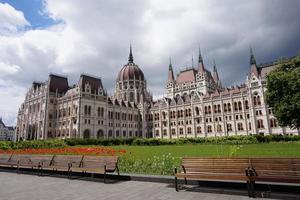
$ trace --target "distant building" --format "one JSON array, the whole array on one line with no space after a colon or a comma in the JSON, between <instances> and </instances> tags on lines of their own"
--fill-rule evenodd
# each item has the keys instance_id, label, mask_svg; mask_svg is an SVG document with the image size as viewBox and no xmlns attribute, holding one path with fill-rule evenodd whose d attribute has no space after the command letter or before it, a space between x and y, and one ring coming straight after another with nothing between
<instances>
[{"instance_id":1,"label":"distant building","mask_svg":"<svg viewBox=\"0 0 300 200\"><path fill-rule=\"evenodd\" d=\"M261 134L296 134L297 130L292 130L287 127L280 127L273 114L273 110L265 103L266 79L267 74L277 67L277 62L258 66L251 49L250 69L244 85L227 88L222 85L215 62L212 74L205 66L200 50L197 69L193 67L181 71L175 79L171 61L168 68L168 77L166 85L166 96L154 102L151 95L147 88L147 82L143 72L134 62L131 46L128 63L123 66L117 76L114 95L109 98L100 78L84 74L80 76L78 83L73 86L69 86L67 78L59 75L50 74L48 80L42 83L33 82L18 113L16 132L16 140L27 140L57 138L111 138L120 137L124 138L137 137L173 138L190 137L206 137Z\"/></svg>"},{"instance_id":2,"label":"distant building","mask_svg":"<svg viewBox=\"0 0 300 200\"><path fill-rule=\"evenodd\" d=\"M0 118L0 141L13 141L14 139L14 131L15 131L14 127L10 126L6 126L2 120L2 118Z\"/></svg>"}]
</instances>

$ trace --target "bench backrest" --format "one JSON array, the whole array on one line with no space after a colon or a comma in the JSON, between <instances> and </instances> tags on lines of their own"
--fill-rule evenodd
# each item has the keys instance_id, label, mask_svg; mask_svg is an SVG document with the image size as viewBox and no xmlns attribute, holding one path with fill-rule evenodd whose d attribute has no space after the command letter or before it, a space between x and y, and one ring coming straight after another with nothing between
<instances>
[{"instance_id":1,"label":"bench backrest","mask_svg":"<svg viewBox=\"0 0 300 200\"><path fill-rule=\"evenodd\" d=\"M111 169L115 169L115 168L117 165L118 161L118 157L116 156L84 156L81 167L86 168L99 168L104 167L105 164L106 166L106 168Z\"/></svg>"},{"instance_id":2,"label":"bench backrest","mask_svg":"<svg viewBox=\"0 0 300 200\"><path fill-rule=\"evenodd\" d=\"M194 157L186 157L182 158L182 165L184 169L187 173L190 172L198 172L223 173L241 173L245 174L245 170L249 165L249 159L247 158L214 158Z\"/></svg>"},{"instance_id":3,"label":"bench backrest","mask_svg":"<svg viewBox=\"0 0 300 200\"><path fill-rule=\"evenodd\" d=\"M30 155L30 161L35 164L42 164L44 166L49 166L54 156L55 155L51 155L37 154L32 154L34 155Z\"/></svg>"},{"instance_id":4,"label":"bench backrest","mask_svg":"<svg viewBox=\"0 0 300 200\"><path fill-rule=\"evenodd\" d=\"M10 159L12 155L13 154L0 154L0 163L7 163Z\"/></svg>"},{"instance_id":5,"label":"bench backrest","mask_svg":"<svg viewBox=\"0 0 300 200\"><path fill-rule=\"evenodd\" d=\"M84 155L55 155L51 163L51 166L55 166L68 167L69 164L71 163L73 167L79 167L81 163L83 156Z\"/></svg>"},{"instance_id":6,"label":"bench backrest","mask_svg":"<svg viewBox=\"0 0 300 200\"><path fill-rule=\"evenodd\" d=\"M274 175L295 176L299 176L300 178L300 158L251 158L251 163L253 167L257 173L258 177L260 175Z\"/></svg>"},{"instance_id":7,"label":"bench backrest","mask_svg":"<svg viewBox=\"0 0 300 200\"><path fill-rule=\"evenodd\" d=\"M31 162L30 159L32 155L28 154L13 154L10 160L12 162L19 162L21 165L22 163L26 164Z\"/></svg>"}]
</instances>

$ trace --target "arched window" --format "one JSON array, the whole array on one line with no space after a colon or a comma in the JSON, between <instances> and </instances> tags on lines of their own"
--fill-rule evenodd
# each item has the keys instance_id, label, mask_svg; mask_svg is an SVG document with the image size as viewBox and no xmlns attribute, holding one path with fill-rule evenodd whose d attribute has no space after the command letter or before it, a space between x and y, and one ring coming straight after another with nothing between
<instances>
[{"instance_id":1,"label":"arched window","mask_svg":"<svg viewBox=\"0 0 300 200\"><path fill-rule=\"evenodd\" d=\"M248 110L249 108L249 104L248 100L245 100L245 109Z\"/></svg>"},{"instance_id":2,"label":"arched window","mask_svg":"<svg viewBox=\"0 0 300 200\"><path fill-rule=\"evenodd\" d=\"M234 111L237 111L238 109L238 107L237 102L234 102Z\"/></svg>"},{"instance_id":3,"label":"arched window","mask_svg":"<svg viewBox=\"0 0 300 200\"><path fill-rule=\"evenodd\" d=\"M227 103L227 106L228 112L231 112L231 104L229 103Z\"/></svg>"},{"instance_id":4,"label":"arched window","mask_svg":"<svg viewBox=\"0 0 300 200\"><path fill-rule=\"evenodd\" d=\"M171 133L172 135L176 135L176 129L174 128L172 128Z\"/></svg>"},{"instance_id":5,"label":"arched window","mask_svg":"<svg viewBox=\"0 0 300 200\"><path fill-rule=\"evenodd\" d=\"M225 103L223 104L224 108L224 112L227 112L227 104Z\"/></svg>"},{"instance_id":6,"label":"arched window","mask_svg":"<svg viewBox=\"0 0 300 200\"><path fill-rule=\"evenodd\" d=\"M196 129L197 134L200 134L201 132L201 126L198 126Z\"/></svg>"},{"instance_id":7,"label":"arched window","mask_svg":"<svg viewBox=\"0 0 300 200\"><path fill-rule=\"evenodd\" d=\"M187 134L191 134L192 132L192 131L191 127L188 127L187 130Z\"/></svg>"},{"instance_id":8,"label":"arched window","mask_svg":"<svg viewBox=\"0 0 300 200\"><path fill-rule=\"evenodd\" d=\"M197 107L195 107L195 111L197 116L199 115L199 108Z\"/></svg>"},{"instance_id":9,"label":"arched window","mask_svg":"<svg viewBox=\"0 0 300 200\"><path fill-rule=\"evenodd\" d=\"M85 139L90 138L90 130L88 129L86 129L83 134L83 138Z\"/></svg>"},{"instance_id":10,"label":"arched window","mask_svg":"<svg viewBox=\"0 0 300 200\"><path fill-rule=\"evenodd\" d=\"M245 130L243 128L243 124L241 123L236 124L238 125L238 130L240 131Z\"/></svg>"},{"instance_id":11,"label":"arched window","mask_svg":"<svg viewBox=\"0 0 300 200\"><path fill-rule=\"evenodd\" d=\"M242 104L240 100L238 103L238 110L240 110L241 112L242 108Z\"/></svg>"},{"instance_id":12,"label":"arched window","mask_svg":"<svg viewBox=\"0 0 300 200\"><path fill-rule=\"evenodd\" d=\"M134 100L134 93L132 92L130 92L129 99L129 101L133 102Z\"/></svg>"},{"instance_id":13,"label":"arched window","mask_svg":"<svg viewBox=\"0 0 300 200\"><path fill-rule=\"evenodd\" d=\"M257 96L257 105L261 105L261 101L260 96Z\"/></svg>"},{"instance_id":14,"label":"arched window","mask_svg":"<svg viewBox=\"0 0 300 200\"><path fill-rule=\"evenodd\" d=\"M97 134L97 138L105 137L104 136L103 130L99 129L101 130L98 130Z\"/></svg>"},{"instance_id":15,"label":"arched window","mask_svg":"<svg viewBox=\"0 0 300 200\"><path fill-rule=\"evenodd\" d=\"M264 128L263 120L262 119L258 119L257 122L257 127L260 129Z\"/></svg>"}]
</instances>

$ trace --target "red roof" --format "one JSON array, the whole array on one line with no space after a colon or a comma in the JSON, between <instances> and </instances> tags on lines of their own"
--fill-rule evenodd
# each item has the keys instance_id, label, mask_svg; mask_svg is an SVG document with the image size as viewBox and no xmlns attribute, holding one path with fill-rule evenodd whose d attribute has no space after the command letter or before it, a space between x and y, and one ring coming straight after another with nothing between
<instances>
[{"instance_id":1,"label":"red roof","mask_svg":"<svg viewBox=\"0 0 300 200\"><path fill-rule=\"evenodd\" d=\"M196 81L196 75L197 71L196 70L192 68L193 69L188 69L180 72L177 76L176 81L176 83L184 83Z\"/></svg>"},{"instance_id":2,"label":"red roof","mask_svg":"<svg viewBox=\"0 0 300 200\"><path fill-rule=\"evenodd\" d=\"M123 67L120 71L117 78L117 81L132 80L140 80L144 81L144 75L142 71L138 66L133 63L129 63Z\"/></svg>"}]
</instances>

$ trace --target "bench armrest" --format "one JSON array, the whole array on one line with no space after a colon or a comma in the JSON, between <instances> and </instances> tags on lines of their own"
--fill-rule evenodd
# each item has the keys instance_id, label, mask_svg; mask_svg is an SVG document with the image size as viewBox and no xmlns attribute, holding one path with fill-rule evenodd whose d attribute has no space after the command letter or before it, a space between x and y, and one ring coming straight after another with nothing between
<instances>
[{"instance_id":1,"label":"bench armrest","mask_svg":"<svg viewBox=\"0 0 300 200\"><path fill-rule=\"evenodd\" d=\"M257 176L257 172L255 170L253 166L247 166L249 167L245 168L245 173L247 177L252 177Z\"/></svg>"}]
</instances>

